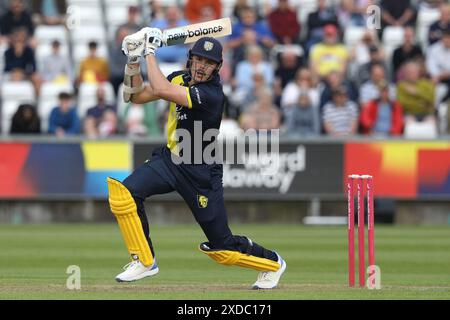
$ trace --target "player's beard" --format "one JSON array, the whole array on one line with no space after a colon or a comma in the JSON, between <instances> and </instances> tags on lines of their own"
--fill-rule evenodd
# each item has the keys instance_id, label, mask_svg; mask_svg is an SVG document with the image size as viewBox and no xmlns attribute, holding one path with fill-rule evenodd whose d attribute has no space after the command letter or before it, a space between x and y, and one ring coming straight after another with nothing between
<instances>
[{"instance_id":1,"label":"player's beard","mask_svg":"<svg viewBox=\"0 0 450 320\"><path fill-rule=\"evenodd\" d=\"M203 68L202 71L198 70L200 69L196 67L196 63L194 62L192 66L191 72L193 80L197 83L202 82L204 82L210 79L212 72L213 71L207 70L210 68Z\"/></svg>"}]
</instances>

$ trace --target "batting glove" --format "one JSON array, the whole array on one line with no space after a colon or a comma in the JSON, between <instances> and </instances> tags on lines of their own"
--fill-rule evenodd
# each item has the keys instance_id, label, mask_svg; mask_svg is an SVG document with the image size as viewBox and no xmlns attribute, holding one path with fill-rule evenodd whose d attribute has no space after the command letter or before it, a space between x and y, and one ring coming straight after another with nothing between
<instances>
[{"instance_id":1,"label":"batting glove","mask_svg":"<svg viewBox=\"0 0 450 320\"><path fill-rule=\"evenodd\" d=\"M157 28L145 28L142 30L145 30L146 34L146 43L144 51L144 56L146 56L150 54L155 55L156 49L162 46L163 45L162 34L161 30Z\"/></svg>"},{"instance_id":2,"label":"batting glove","mask_svg":"<svg viewBox=\"0 0 450 320\"><path fill-rule=\"evenodd\" d=\"M125 37L122 43L122 49L123 53L127 56L127 64L139 63L140 59L144 52L146 41L146 33L144 29L140 30L140 31Z\"/></svg>"}]
</instances>

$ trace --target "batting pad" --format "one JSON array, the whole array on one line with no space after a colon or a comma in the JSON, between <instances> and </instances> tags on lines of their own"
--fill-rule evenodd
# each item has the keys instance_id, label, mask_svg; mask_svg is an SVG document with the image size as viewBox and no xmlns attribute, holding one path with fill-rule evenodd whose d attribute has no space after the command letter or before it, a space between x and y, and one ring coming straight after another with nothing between
<instances>
[{"instance_id":1,"label":"batting pad","mask_svg":"<svg viewBox=\"0 0 450 320\"><path fill-rule=\"evenodd\" d=\"M280 264L272 260L258 257L241 253L237 251L209 249L206 245L202 243L199 247L199 250L204 253L217 262L221 264L230 266L233 265L244 267L261 271L276 271L280 268Z\"/></svg>"},{"instance_id":2,"label":"batting pad","mask_svg":"<svg viewBox=\"0 0 450 320\"><path fill-rule=\"evenodd\" d=\"M122 183L114 179L108 177L107 180L109 192L109 202L111 210L117 219L120 229L126 245L131 256L135 261L137 257L143 265L148 267L152 265L154 260L147 241L145 237L140 219L137 213L136 203L128 190Z\"/></svg>"}]
</instances>

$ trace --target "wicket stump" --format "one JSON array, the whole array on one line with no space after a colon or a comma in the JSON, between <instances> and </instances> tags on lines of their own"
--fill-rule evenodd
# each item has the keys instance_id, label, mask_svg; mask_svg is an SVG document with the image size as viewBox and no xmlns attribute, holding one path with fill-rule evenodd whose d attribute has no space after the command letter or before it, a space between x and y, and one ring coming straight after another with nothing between
<instances>
[{"instance_id":1,"label":"wicket stump","mask_svg":"<svg viewBox=\"0 0 450 320\"><path fill-rule=\"evenodd\" d=\"M374 235L374 212L373 179L372 175L362 175L352 174L347 177L347 190L348 212L348 247L349 271L348 278L350 287L355 287L355 256L354 247L355 243L354 236L354 221L355 211L354 204L355 192L354 187L355 181L357 186L357 203L358 225L358 257L359 287L365 287L365 240L364 230L365 226L364 221L365 217L364 202L364 193L367 197L367 212L368 240L369 266L375 266Z\"/></svg>"}]
</instances>

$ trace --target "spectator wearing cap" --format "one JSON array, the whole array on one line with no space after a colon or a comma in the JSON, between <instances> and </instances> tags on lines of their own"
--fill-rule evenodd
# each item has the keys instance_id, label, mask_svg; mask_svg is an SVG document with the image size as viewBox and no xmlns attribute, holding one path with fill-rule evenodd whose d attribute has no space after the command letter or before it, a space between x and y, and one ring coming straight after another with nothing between
<instances>
[{"instance_id":1,"label":"spectator wearing cap","mask_svg":"<svg viewBox=\"0 0 450 320\"><path fill-rule=\"evenodd\" d=\"M106 81L109 79L109 68L107 60L103 58L98 56L97 51L97 42L93 41L88 43L89 53L88 57L81 61L79 70L78 79L78 84L84 82L92 83L96 83Z\"/></svg>"},{"instance_id":2,"label":"spectator wearing cap","mask_svg":"<svg viewBox=\"0 0 450 320\"><path fill-rule=\"evenodd\" d=\"M370 56L369 62L365 63L366 64L361 65L357 73L357 84L361 84L369 80L370 80L372 66L375 64L383 66L385 72L385 76L389 78L388 67L386 62L384 58L384 53L380 46L374 45L369 46L369 58Z\"/></svg>"},{"instance_id":3,"label":"spectator wearing cap","mask_svg":"<svg viewBox=\"0 0 450 320\"><path fill-rule=\"evenodd\" d=\"M358 125L358 107L356 103L348 99L347 95L347 91L345 87L338 87L332 93L332 100L323 107L322 120L325 132L327 134L331 136L339 136L355 134L357 133Z\"/></svg>"},{"instance_id":4,"label":"spectator wearing cap","mask_svg":"<svg viewBox=\"0 0 450 320\"><path fill-rule=\"evenodd\" d=\"M269 13L268 17L268 21L270 28L272 32L276 38L277 42L283 44L288 44L297 43L299 40L300 29L300 25L298 21L296 11L291 8L289 4L288 0L278 0L278 6Z\"/></svg>"},{"instance_id":5,"label":"spectator wearing cap","mask_svg":"<svg viewBox=\"0 0 450 320\"><path fill-rule=\"evenodd\" d=\"M314 74L322 78L326 77L330 72L337 71L344 74L346 72L348 59L348 53L346 47L341 43L339 43L339 39L338 30L336 26L332 24L329 24L324 27L324 38L323 42L316 44L311 50L310 57L310 67Z\"/></svg>"},{"instance_id":6,"label":"spectator wearing cap","mask_svg":"<svg viewBox=\"0 0 450 320\"><path fill-rule=\"evenodd\" d=\"M345 87L348 98L353 101L358 101L358 91L349 79L343 74L334 70L333 72L329 73L325 79L324 78L318 87L322 87L320 97L320 101L319 105L321 110L323 110L323 108L328 102L332 101L332 94L334 90L340 87Z\"/></svg>"},{"instance_id":7,"label":"spectator wearing cap","mask_svg":"<svg viewBox=\"0 0 450 320\"><path fill-rule=\"evenodd\" d=\"M395 81L397 78L397 74L403 64L411 60L423 59L424 57L421 47L415 43L415 36L414 29L408 26L404 28L404 41L402 45L394 50L392 58L393 80Z\"/></svg>"},{"instance_id":8,"label":"spectator wearing cap","mask_svg":"<svg viewBox=\"0 0 450 320\"><path fill-rule=\"evenodd\" d=\"M59 100L59 104L51 111L49 119L49 127L48 131L50 134L54 134L58 137L62 137L68 135L72 135L80 133L80 121L78 117L76 109L72 105L72 96L67 93L63 92L58 95Z\"/></svg>"},{"instance_id":9,"label":"spectator wearing cap","mask_svg":"<svg viewBox=\"0 0 450 320\"><path fill-rule=\"evenodd\" d=\"M436 21L430 25L428 33L428 44L431 45L435 43L440 40L441 40L443 33L446 29L450 28L450 6L449 4L445 2L439 7L440 13L440 17L438 21Z\"/></svg>"},{"instance_id":10,"label":"spectator wearing cap","mask_svg":"<svg viewBox=\"0 0 450 320\"><path fill-rule=\"evenodd\" d=\"M47 56L43 58L42 63L42 69L39 71L42 75L43 81L48 82L69 82L73 81L73 70L69 58L61 53L61 43L57 40L52 41L52 52Z\"/></svg>"},{"instance_id":11,"label":"spectator wearing cap","mask_svg":"<svg viewBox=\"0 0 450 320\"><path fill-rule=\"evenodd\" d=\"M429 47L427 52L426 59L426 66L429 73L435 85L436 84L441 83L446 85L447 89L447 93L443 100L446 100L450 95L450 28L445 30L442 39L437 42Z\"/></svg>"},{"instance_id":12,"label":"spectator wearing cap","mask_svg":"<svg viewBox=\"0 0 450 320\"><path fill-rule=\"evenodd\" d=\"M386 82L383 81L378 84L379 98L371 100L361 106L362 108L360 118L360 122L363 133L369 135L391 135L393 136L402 134L404 125L403 116L403 110L401 105L397 101L390 99L390 85Z\"/></svg>"},{"instance_id":13,"label":"spectator wearing cap","mask_svg":"<svg viewBox=\"0 0 450 320\"><path fill-rule=\"evenodd\" d=\"M213 13L213 19L217 19L221 18L222 12L222 7L221 0L188 0L185 6L185 16L189 21L191 23L196 23L202 21L202 10L205 8L211 8Z\"/></svg>"},{"instance_id":14,"label":"spectator wearing cap","mask_svg":"<svg viewBox=\"0 0 450 320\"><path fill-rule=\"evenodd\" d=\"M317 5L318 7L316 11L312 12L308 15L307 22L307 34L305 48L306 52L309 53L310 49L316 44L324 40L324 27L329 24L333 24L337 28L339 25L338 19L335 12L332 7L328 5L327 0L318 0Z\"/></svg>"}]
</instances>

